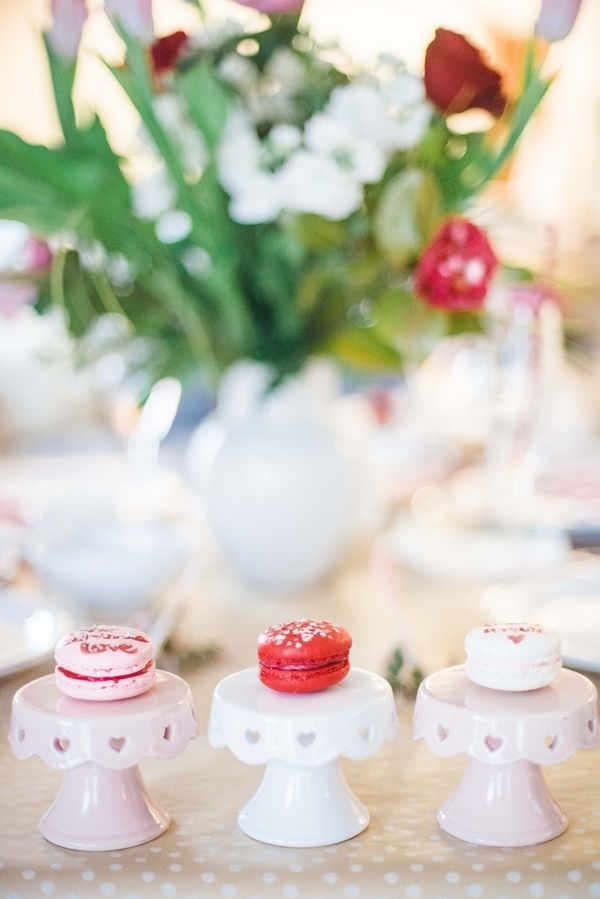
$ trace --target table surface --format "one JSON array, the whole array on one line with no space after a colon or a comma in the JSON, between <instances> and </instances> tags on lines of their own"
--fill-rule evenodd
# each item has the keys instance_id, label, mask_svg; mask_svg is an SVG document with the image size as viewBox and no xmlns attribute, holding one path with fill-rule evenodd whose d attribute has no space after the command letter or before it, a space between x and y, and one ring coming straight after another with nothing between
<instances>
[{"instance_id":1,"label":"table surface","mask_svg":"<svg viewBox=\"0 0 600 899\"><path fill-rule=\"evenodd\" d=\"M343 623L354 636L352 663L383 674L387 653L403 640L427 672L463 662L462 639L466 629L483 621L474 592L456 588L443 589L402 573L389 590L389 571L382 576L377 555L363 550L350 557L322 587L293 596L260 595L242 587L217 562L211 563L178 625L178 634L221 644L225 649L219 662L185 675L192 689L201 734L176 760L146 759L140 767L152 793L174 818L170 829L154 842L119 852L81 853L54 846L41 837L36 823L55 797L62 775L35 758L20 762L12 756L7 740L0 741L0 899L93 899L112 896L118 899L208 899L230 897L245 899L467 899L600 897L600 749L579 752L567 762L545 769L552 794L569 814L570 826L562 836L546 844L522 849L495 849L464 843L443 833L436 824L435 811L456 786L466 763L463 756L442 760L411 738L412 701L399 698L400 737L367 762L343 761L349 784L371 812L371 825L356 840L320 849L283 849L260 844L243 835L235 824L238 811L257 789L263 768L243 765L226 749L210 748L206 732L212 692L218 681L231 672L255 664L255 637L267 625L294 617L324 617ZM52 670L48 665L0 682L0 728L7 734L12 695L23 684Z\"/></svg>"}]
</instances>

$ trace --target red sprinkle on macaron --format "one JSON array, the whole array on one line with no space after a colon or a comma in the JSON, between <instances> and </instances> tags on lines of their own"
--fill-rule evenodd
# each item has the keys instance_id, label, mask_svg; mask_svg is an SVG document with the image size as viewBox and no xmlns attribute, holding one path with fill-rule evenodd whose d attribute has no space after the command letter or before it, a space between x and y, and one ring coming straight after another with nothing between
<instances>
[{"instance_id":1,"label":"red sprinkle on macaron","mask_svg":"<svg viewBox=\"0 0 600 899\"><path fill-rule=\"evenodd\" d=\"M351 635L342 627L324 620L300 619L267 628L258 638L259 677L263 684L277 691L292 693L305 693L321 691L341 681L350 671L349 653L352 643Z\"/></svg>"}]
</instances>

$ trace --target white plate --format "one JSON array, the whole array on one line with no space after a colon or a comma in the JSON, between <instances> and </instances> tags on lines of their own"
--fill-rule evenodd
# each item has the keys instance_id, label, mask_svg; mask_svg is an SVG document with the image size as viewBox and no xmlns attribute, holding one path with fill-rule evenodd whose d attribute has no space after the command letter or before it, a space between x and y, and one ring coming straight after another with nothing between
<instances>
[{"instance_id":1,"label":"white plate","mask_svg":"<svg viewBox=\"0 0 600 899\"><path fill-rule=\"evenodd\" d=\"M66 612L39 598L27 596L8 589L0 589L0 677L4 677L42 662L51 657L57 640L74 627L72 620Z\"/></svg>"},{"instance_id":2,"label":"white plate","mask_svg":"<svg viewBox=\"0 0 600 899\"><path fill-rule=\"evenodd\" d=\"M498 621L533 621L549 627L561 634L563 659L568 666L600 674L600 559L583 557L566 565L553 577L533 579L522 584L490 587L483 592L483 604L486 617Z\"/></svg>"}]
</instances>

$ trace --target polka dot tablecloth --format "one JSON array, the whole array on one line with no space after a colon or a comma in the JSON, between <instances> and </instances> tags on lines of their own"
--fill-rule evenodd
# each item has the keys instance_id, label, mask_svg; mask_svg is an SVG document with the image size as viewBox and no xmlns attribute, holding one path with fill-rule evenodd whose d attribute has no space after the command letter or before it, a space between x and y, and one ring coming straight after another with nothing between
<instances>
[{"instance_id":1,"label":"polka dot tablecloth","mask_svg":"<svg viewBox=\"0 0 600 899\"><path fill-rule=\"evenodd\" d=\"M565 764L546 770L553 793L568 811L571 825L563 837L533 848L505 850L479 847L457 841L438 830L434 811L455 785L465 764L463 759L441 760L410 740L410 704L400 705L401 741L387 746L371 762L345 764L351 786L372 811L371 826L355 840L321 849L283 849L257 843L244 836L236 827L236 812L257 786L263 770L242 765L225 750L215 750L208 746L205 731L176 761L149 760L141 766L153 794L170 810L174 821L166 834L153 842L123 851L83 854L47 844L36 827L39 818L55 796L61 775L48 769L37 759L17 763L5 743L0 751L2 778L0 816L0 899L29 899L47 896L63 899L118 897L122 899L209 899L227 897L250 899L495 899L502 897L561 899L600 896L600 790L597 786L600 751L582 752ZM199 721L206 722L213 685L231 666L207 669L191 680ZM6 731L11 695L26 677L5 682L0 690L2 726Z\"/></svg>"}]
</instances>

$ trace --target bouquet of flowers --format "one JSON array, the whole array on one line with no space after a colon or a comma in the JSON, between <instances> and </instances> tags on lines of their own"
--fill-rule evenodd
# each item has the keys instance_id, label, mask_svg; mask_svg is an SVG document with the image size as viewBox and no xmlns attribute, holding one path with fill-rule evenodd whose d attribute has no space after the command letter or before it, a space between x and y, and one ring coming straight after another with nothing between
<instances>
[{"instance_id":1,"label":"bouquet of flowers","mask_svg":"<svg viewBox=\"0 0 600 899\"><path fill-rule=\"evenodd\" d=\"M53 24L44 36L63 141L58 147L32 146L8 131L0 131L0 216L23 223L51 249L46 265L35 268L38 306L60 305L72 334L84 338L106 314L125 334L144 337L147 364L156 375L201 368L215 377L237 358L268 362L278 377L297 370L312 354L333 354L348 363L378 369L400 367L408 336L417 328L457 329L473 326L498 263L485 232L467 217L468 204L503 167L551 82L540 74L544 46L569 32L580 4L571 0L545 0L526 57L520 94L508 99L500 76L463 35L440 28L426 50L423 76L409 73L399 59L384 55L370 71L357 71L335 48L318 46L301 22L302 0L237 0L256 12L250 23L213 27L198 4L199 32L155 36L150 0L105 0L105 10L126 48L122 64L109 67L140 116L140 137L131 159L117 156L97 115L81 122L71 100L79 45L87 14L85 0L52 0ZM488 129L469 132L455 123L471 108L487 111ZM31 278L31 272L19 271L14 279Z\"/></svg>"}]
</instances>

